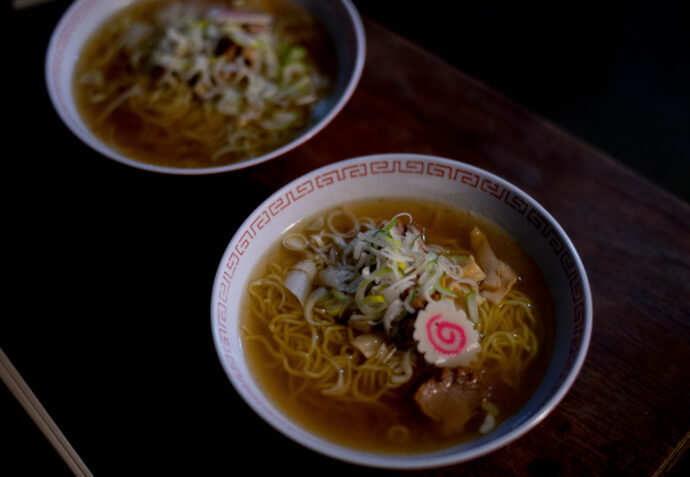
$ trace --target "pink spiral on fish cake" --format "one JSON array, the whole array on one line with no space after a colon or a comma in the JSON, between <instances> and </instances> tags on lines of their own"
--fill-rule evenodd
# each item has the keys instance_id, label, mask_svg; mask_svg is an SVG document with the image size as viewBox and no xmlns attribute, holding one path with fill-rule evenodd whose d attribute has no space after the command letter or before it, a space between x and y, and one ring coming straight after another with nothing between
<instances>
[{"instance_id":1,"label":"pink spiral on fish cake","mask_svg":"<svg viewBox=\"0 0 690 477\"><path fill-rule=\"evenodd\" d=\"M446 355L454 355L460 353L466 345L467 340L465 331L461 325L447 321L441 321L443 315L439 314L428 320L426 327L427 335L431 344L432 344L436 351Z\"/></svg>"}]
</instances>

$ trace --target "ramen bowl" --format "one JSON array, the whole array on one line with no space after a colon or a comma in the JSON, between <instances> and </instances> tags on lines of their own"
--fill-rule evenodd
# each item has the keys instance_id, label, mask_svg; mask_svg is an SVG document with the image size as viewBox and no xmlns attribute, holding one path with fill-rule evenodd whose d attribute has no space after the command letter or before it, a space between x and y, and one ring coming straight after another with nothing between
<instances>
[{"instance_id":1,"label":"ramen bowl","mask_svg":"<svg viewBox=\"0 0 690 477\"><path fill-rule=\"evenodd\" d=\"M592 325L592 301L586 273L576 250L563 229L549 213L532 198L510 183L482 169L450 159L415 154L385 154L360 157L338 162L313 171L284 186L260 205L237 230L220 261L212 291L211 321L214 344L223 369L239 394L257 414L284 435L310 449L335 459L371 467L395 469L414 469L436 467L459 463L487 454L517 439L535 427L559 404L573 384L583 364L589 344ZM532 259L543 276L554 306L553 349L541 380L522 408L502 422L490 432L459 444L428 452L416 453L374 452L341 445L308 429L283 411L267 393L252 371L251 362L242 345L239 324L243 300L256 265L284 231L300 221L323 211L357 200L375 200L400 196L402 190L408 199L434 202L465 210L491 221L509 233Z\"/></svg>"},{"instance_id":2,"label":"ramen bowl","mask_svg":"<svg viewBox=\"0 0 690 477\"><path fill-rule=\"evenodd\" d=\"M128 166L160 173L194 175L225 172L248 167L273 159L297 147L317 134L340 112L353 93L359 81L365 60L365 36L360 16L350 0L286 0L291 4L306 10L313 18L323 32L321 46L327 45L325 55L330 63L328 70L329 88L308 113L306 124L287 139L283 138L271 149L255 149L261 151L242 159L224 165L206 164L182 167L155 164L138 159L127 151L136 149L130 145L115 146L103 140L103 134L97 136L91 126L95 121L86 120L74 89L74 76L85 47L113 16L141 0L76 0L66 11L53 32L47 51L45 63L45 78L50 98L59 116L71 132L98 153ZM195 130L195 138L205 137L207 133L200 134ZM130 132L120 134L126 139ZM108 105L116 103L109 100Z\"/></svg>"}]
</instances>

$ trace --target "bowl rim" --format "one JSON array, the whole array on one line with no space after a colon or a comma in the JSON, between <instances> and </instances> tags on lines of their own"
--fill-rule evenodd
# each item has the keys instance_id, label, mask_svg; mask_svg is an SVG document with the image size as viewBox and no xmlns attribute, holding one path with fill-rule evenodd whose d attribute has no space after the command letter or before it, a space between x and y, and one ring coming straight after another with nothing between
<instances>
[{"instance_id":1,"label":"bowl rim","mask_svg":"<svg viewBox=\"0 0 690 477\"><path fill-rule=\"evenodd\" d=\"M274 192L253 210L236 230L223 253L213 283L211 299L211 328L215 350L225 373L236 391L255 413L286 437L311 450L334 459L358 465L384 469L408 470L434 468L466 462L493 452L520 438L542 422L560 403L573 386L584 364L590 345L593 323L593 308L591 291L585 267L573 243L562 227L549 212L530 195L510 182L482 168L457 160L426 154L404 153L385 153L359 156L334 162L310 171L293 180ZM427 454L399 454L369 453L330 442L303 428L291 418L275 407L269 398L265 397L271 406L287 420L299 427L313 439L322 443L323 447L311 442L307 442L285 430L279 422L254 403L234 376L223 355L222 347L216 326L217 321L216 306L220 280L232 249L260 210L264 210L279 197L302 183L308 178L313 178L339 167L393 158L428 161L454 166L490 179L515 192L528 202L558 232L571 256L581 282L583 305L583 324L580 345L567 373L559 379L556 390L531 414L512 429L484 443L457 453L448 453L448 449ZM264 394L259 385L255 384L260 393Z\"/></svg>"},{"instance_id":2,"label":"bowl rim","mask_svg":"<svg viewBox=\"0 0 690 477\"><path fill-rule=\"evenodd\" d=\"M262 155L238 162L215 167L193 168L186 169L145 163L131 158L108 146L91 132L89 127L85 124L86 131L81 130L73 124L72 120L63 109L58 99L61 95L55 79L51 73L51 67L56 60L59 41L70 21L79 10L89 3L105 0L75 0L65 11L56 25L49 40L44 61L44 78L51 103L65 126L79 139L93 150L110 159L130 167L156 173L187 176L206 175L224 173L247 168L275 159L304 144L324 129L340 113L352 96L362 76L366 58L366 36L361 16L351 0L334 0L342 4L347 14L347 19L354 32L354 64L345 86L337 101L320 120L303 131L289 142ZM138 0L128 0L127 6L136 2ZM99 26L95 25L91 33ZM78 121L83 121L79 116Z\"/></svg>"}]
</instances>

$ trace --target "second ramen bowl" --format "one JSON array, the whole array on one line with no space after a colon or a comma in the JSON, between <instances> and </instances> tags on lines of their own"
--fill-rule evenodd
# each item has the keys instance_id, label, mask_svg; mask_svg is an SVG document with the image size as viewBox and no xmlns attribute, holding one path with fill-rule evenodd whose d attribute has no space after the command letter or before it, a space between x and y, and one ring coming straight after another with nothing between
<instances>
[{"instance_id":1,"label":"second ramen bowl","mask_svg":"<svg viewBox=\"0 0 690 477\"><path fill-rule=\"evenodd\" d=\"M301 145L313 137L329 124L342 109L353 94L361 76L365 60L366 40L361 18L350 0L286 0L309 12L321 26L327 39L323 42L333 49L327 54L334 63L332 72L329 76L331 87L325 97L320 99L314 108L307 124L299 133L287 142L265 153L227 164L215 166L191 167L172 167L145 162L105 141L94 133L80 112L74 90L74 72L86 44L109 18L141 0L76 0L66 11L51 36L45 62L45 77L49 96L59 116L71 132L87 145L102 155L129 166L154 172L183 175L197 175L227 172L248 167L271 160ZM202 136L209 133L204 130Z\"/></svg>"},{"instance_id":2,"label":"second ramen bowl","mask_svg":"<svg viewBox=\"0 0 690 477\"><path fill-rule=\"evenodd\" d=\"M592 300L585 269L572 243L562 228L550 214L532 198L510 183L486 171L458 161L437 157L408 154L386 154L354 158L326 166L300 177L279 190L259 206L239 228L226 249L216 274L212 295L211 316L213 339L222 366L237 391L254 411L281 433L308 448L336 459L372 467L396 469L420 469L459 463L487 454L508 444L535 427L559 404L573 384L584 362L592 328ZM436 451L418 454L385 454L349 448L329 441L311 432L283 412L265 392L250 370L241 342L239 323L242 302L255 266L283 232L294 224L317 213L355 200L400 197L402 190L407 198L438 202L474 213L493 222L508 232L531 257L544 276L555 308L554 348L544 376L525 406L488 433L474 440Z\"/></svg>"}]
</instances>

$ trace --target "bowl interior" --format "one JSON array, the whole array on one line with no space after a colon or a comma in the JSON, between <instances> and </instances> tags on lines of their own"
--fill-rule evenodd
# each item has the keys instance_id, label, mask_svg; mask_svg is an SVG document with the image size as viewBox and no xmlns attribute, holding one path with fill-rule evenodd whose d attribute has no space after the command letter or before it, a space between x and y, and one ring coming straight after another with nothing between
<instances>
[{"instance_id":1,"label":"bowl interior","mask_svg":"<svg viewBox=\"0 0 690 477\"><path fill-rule=\"evenodd\" d=\"M211 309L214 340L222 365L240 394L255 411L281 432L311 449L339 459L372 466L392 468L423 468L464 461L487 453L512 441L537 424L558 404L572 384L584 360L589 341L592 320L591 297L585 271L574 247L562 229L542 207L523 192L494 175L463 163L435 157L404 154L388 154L351 159L318 169L289 184L267 199L240 227L230 243L222 259L215 279ZM254 264L260 261L265 251L287 227L318 212L356 199L399 196L402 189L409 196L446 203L481 215L506 229L532 257L545 276L554 302L556 321L554 352L543 381L525 407L490 433L477 440L426 455L396 456L363 453L332 444L310 434L281 414L262 393L254 381L243 356L238 331L239 306Z\"/></svg>"},{"instance_id":2,"label":"bowl interior","mask_svg":"<svg viewBox=\"0 0 690 477\"><path fill-rule=\"evenodd\" d=\"M288 143L266 154L239 162L211 168L197 168L185 169L151 165L130 158L118 152L95 136L82 119L77 108L72 86L72 75L84 44L98 28L116 12L136 2L138 0L76 0L65 13L53 32L46 56L45 75L49 95L57 112L67 127L79 138L93 149L105 156L131 166L156 172L191 175L224 172L252 166L279 156L305 142L319 132L339 113L351 96L361 76L365 58L365 35L360 16L349 0L292 0L292 2L305 8L324 26L335 55L334 85L329 94L317 105L307 126L300 134Z\"/></svg>"}]
</instances>

